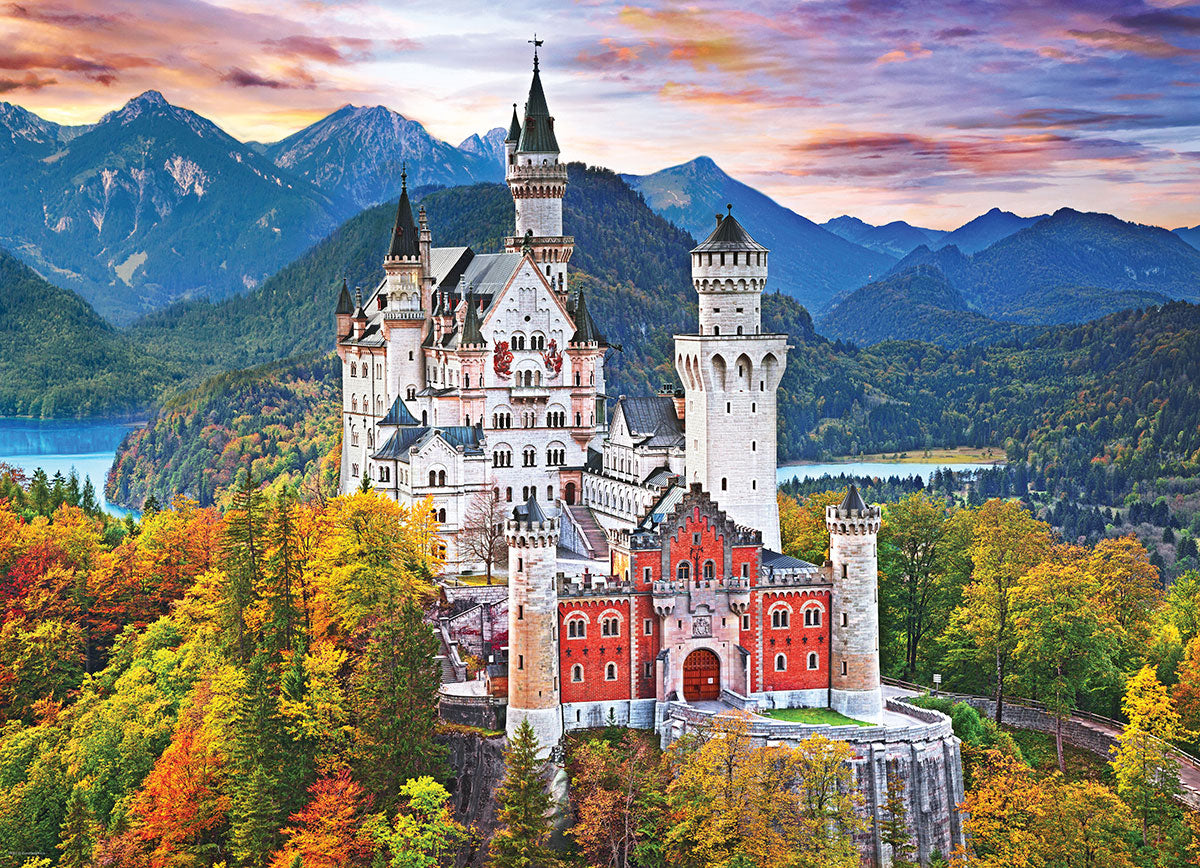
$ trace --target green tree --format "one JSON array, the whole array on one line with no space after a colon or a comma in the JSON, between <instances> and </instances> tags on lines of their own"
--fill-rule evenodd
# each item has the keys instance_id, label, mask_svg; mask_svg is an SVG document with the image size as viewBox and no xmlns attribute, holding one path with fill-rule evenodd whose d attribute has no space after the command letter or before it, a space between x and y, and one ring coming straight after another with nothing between
<instances>
[{"instance_id":1,"label":"green tree","mask_svg":"<svg viewBox=\"0 0 1200 868\"><path fill-rule=\"evenodd\" d=\"M398 782L424 775L440 777L444 774L444 748L435 742L437 722L437 693L441 683L441 670L435 658L439 649L438 640L417 606L407 599L396 613L384 613L371 630L355 679L355 693L360 719L359 744L362 778L372 783L376 792L386 796L395 794Z\"/></svg>"},{"instance_id":2,"label":"green tree","mask_svg":"<svg viewBox=\"0 0 1200 868\"><path fill-rule=\"evenodd\" d=\"M880 841L891 849L892 868L914 868L915 864L912 859L915 849L907 816L907 809L904 798L905 784L903 777L893 768L888 770L886 799L882 809L882 818L880 822Z\"/></svg>"},{"instance_id":3,"label":"green tree","mask_svg":"<svg viewBox=\"0 0 1200 868\"><path fill-rule=\"evenodd\" d=\"M247 776L235 785L230 814L232 852L242 865L257 868L265 865L269 854L275 849L282 818L275 796L277 785L261 764L256 764Z\"/></svg>"},{"instance_id":4,"label":"green tree","mask_svg":"<svg viewBox=\"0 0 1200 868\"><path fill-rule=\"evenodd\" d=\"M224 570L228 580L227 602L232 613L240 662L244 665L249 662L253 649L254 641L247 633L247 612L256 601L263 576L266 540L266 509L265 498L251 472L241 472L238 476L231 507L225 516L223 539Z\"/></svg>"},{"instance_id":5,"label":"green tree","mask_svg":"<svg viewBox=\"0 0 1200 868\"><path fill-rule=\"evenodd\" d=\"M1080 692L1109 684L1117 675L1115 661L1120 653L1119 637L1120 627L1095 604L1102 591L1101 582L1086 569L1086 552L1076 549L1063 549L1055 560L1040 564L1021 576L1013 592L1014 656L1018 670L1017 678L1043 700L1056 721L1055 735L1059 769L1066 774L1062 727L1070 717Z\"/></svg>"},{"instance_id":6,"label":"green tree","mask_svg":"<svg viewBox=\"0 0 1200 868\"><path fill-rule=\"evenodd\" d=\"M377 842L387 847L391 858L386 862L387 868L437 868L444 865L456 846L467 837L467 829L454 820L448 804L449 793L431 777L423 776L408 781L398 789L398 794L402 800L401 808L390 828L379 817L373 831Z\"/></svg>"},{"instance_id":7,"label":"green tree","mask_svg":"<svg viewBox=\"0 0 1200 868\"><path fill-rule=\"evenodd\" d=\"M86 800L76 787L68 797L65 808L65 815L61 824L59 842L57 846L59 853L58 865L64 868L87 868L91 863L96 831L95 824Z\"/></svg>"},{"instance_id":8,"label":"green tree","mask_svg":"<svg viewBox=\"0 0 1200 868\"><path fill-rule=\"evenodd\" d=\"M539 757L541 749L533 729L527 721L521 721L505 754L506 776L496 794L498 829L491 842L489 868L543 868L557 864L557 858L549 846L551 831L551 799L546 788L547 762Z\"/></svg>"}]
</instances>

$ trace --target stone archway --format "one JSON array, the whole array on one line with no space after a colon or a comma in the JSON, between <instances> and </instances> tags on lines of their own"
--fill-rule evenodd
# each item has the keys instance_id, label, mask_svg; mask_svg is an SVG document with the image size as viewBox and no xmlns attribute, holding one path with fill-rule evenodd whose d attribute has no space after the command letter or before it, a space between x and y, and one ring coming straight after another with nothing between
<instances>
[{"instance_id":1,"label":"stone archway","mask_svg":"<svg viewBox=\"0 0 1200 868\"><path fill-rule=\"evenodd\" d=\"M683 664L683 691L685 701L717 700L720 696L720 660L713 651L706 649L698 649L689 654Z\"/></svg>"},{"instance_id":2,"label":"stone archway","mask_svg":"<svg viewBox=\"0 0 1200 868\"><path fill-rule=\"evenodd\" d=\"M574 505L576 498L576 486L574 482L568 482L565 487L565 500L567 505Z\"/></svg>"}]
</instances>

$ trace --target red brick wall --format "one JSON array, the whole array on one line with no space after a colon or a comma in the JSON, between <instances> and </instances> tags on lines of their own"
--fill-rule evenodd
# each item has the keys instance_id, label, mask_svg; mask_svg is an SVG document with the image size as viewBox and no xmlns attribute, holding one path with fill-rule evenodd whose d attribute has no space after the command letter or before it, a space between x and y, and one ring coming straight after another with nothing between
<instances>
[{"instance_id":1,"label":"red brick wall","mask_svg":"<svg viewBox=\"0 0 1200 868\"><path fill-rule=\"evenodd\" d=\"M718 534L715 528L710 525L706 517L701 517L697 508L688 516L682 529L668 540L669 559L672 571L672 578L676 577L679 562L686 559L691 565L691 581L702 575L704 562L711 559L714 563L714 576L720 578L724 573L724 536ZM697 547L695 536L698 532L699 536L698 554L694 551Z\"/></svg>"},{"instance_id":2,"label":"red brick wall","mask_svg":"<svg viewBox=\"0 0 1200 868\"><path fill-rule=\"evenodd\" d=\"M560 673L561 695L563 703L627 699L631 696L630 677L630 629L642 630L640 620L631 628L629 600L595 599L559 601ZM620 622L620 636L602 636L601 616L609 611L616 612ZM587 615L586 637L582 638L570 638L568 621L575 612ZM606 680L606 665L609 661L616 664L617 676L615 681ZM572 680L572 670L575 665L583 666L583 681L579 683Z\"/></svg>"},{"instance_id":3,"label":"red brick wall","mask_svg":"<svg viewBox=\"0 0 1200 868\"><path fill-rule=\"evenodd\" d=\"M775 591L755 591L755 598L761 597L762 624L758 624L759 599L755 599L751 607L752 634L762 629L762 658L752 660L752 682L757 690L759 670L761 666L763 690L794 690L829 687L830 592L825 590L801 595ZM772 608L778 603L790 607L788 627L772 627ZM820 625L805 627L803 610L813 602L819 603L822 609ZM779 652L786 655L787 669L782 672L776 671L776 656ZM818 654L818 669L808 670L808 656L811 651ZM757 636L744 637L743 645L753 652L757 645ZM755 644L745 644L746 639Z\"/></svg>"}]
</instances>

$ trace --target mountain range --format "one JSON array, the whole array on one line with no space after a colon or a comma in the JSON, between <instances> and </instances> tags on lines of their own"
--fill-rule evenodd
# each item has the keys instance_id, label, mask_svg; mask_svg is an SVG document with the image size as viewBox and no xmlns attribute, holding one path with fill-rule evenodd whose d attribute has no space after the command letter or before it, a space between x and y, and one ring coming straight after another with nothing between
<instances>
[{"instance_id":1,"label":"mountain range","mask_svg":"<svg viewBox=\"0 0 1200 868\"><path fill-rule=\"evenodd\" d=\"M867 343L891 339L915 338L953 345L1001 339L1015 334L1010 324L1047 325L1084 322L1121 310L1159 305L1173 299L1200 301L1200 252L1166 229L1125 222L1106 214L1079 212L1065 207L968 256L953 245L934 250L921 245L893 267L890 276L841 296L819 322L822 330L831 336Z\"/></svg>"},{"instance_id":2,"label":"mountain range","mask_svg":"<svg viewBox=\"0 0 1200 868\"><path fill-rule=\"evenodd\" d=\"M363 207L393 198L398 193L400 166L409 161L412 183L450 185L502 177L502 129L468 139L461 150L434 138L420 125L384 108L347 107L279 142L263 146L242 143L194 112L170 104L157 91L147 91L90 126L58 126L18 106L0 104L0 244L56 284L76 290L106 319L120 324L189 297L220 298L255 287Z\"/></svg>"},{"instance_id":3,"label":"mountain range","mask_svg":"<svg viewBox=\"0 0 1200 868\"><path fill-rule=\"evenodd\" d=\"M764 194L724 173L709 157L700 157L649 175L621 175L628 184L642 194L650 208L699 240L708 236L714 227L714 210L731 204L734 214L756 240L770 249L770 274L768 287L787 293L813 312L823 312L837 294L883 276L898 258L851 242L772 200Z\"/></svg>"}]
</instances>

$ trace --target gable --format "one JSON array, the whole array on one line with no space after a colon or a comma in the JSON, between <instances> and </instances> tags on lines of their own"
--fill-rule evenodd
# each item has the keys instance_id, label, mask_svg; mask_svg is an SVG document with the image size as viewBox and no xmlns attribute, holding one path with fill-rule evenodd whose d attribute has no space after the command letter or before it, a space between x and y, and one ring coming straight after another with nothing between
<instances>
[{"instance_id":1,"label":"gable","mask_svg":"<svg viewBox=\"0 0 1200 868\"><path fill-rule=\"evenodd\" d=\"M540 334L548 344L553 339L561 350L574 332L574 326L568 313L541 273L529 259L525 258L505 286L494 299L481 325L483 336L491 345L508 340L515 334L529 335Z\"/></svg>"}]
</instances>

